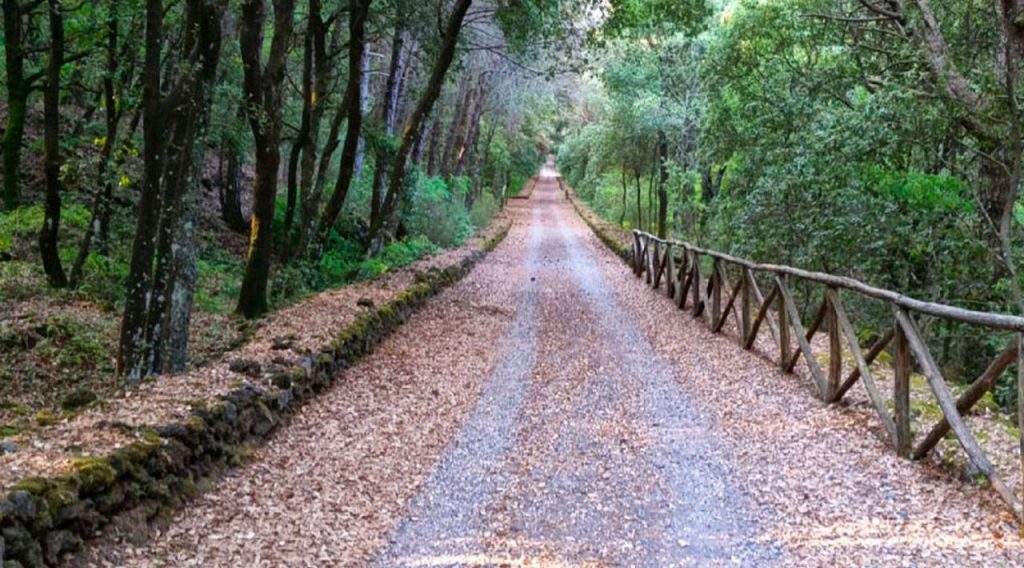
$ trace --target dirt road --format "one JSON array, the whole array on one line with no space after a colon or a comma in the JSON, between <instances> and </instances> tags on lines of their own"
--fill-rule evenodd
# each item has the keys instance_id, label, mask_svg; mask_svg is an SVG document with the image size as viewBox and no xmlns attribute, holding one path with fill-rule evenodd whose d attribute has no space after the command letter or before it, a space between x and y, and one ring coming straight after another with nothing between
<instances>
[{"instance_id":1,"label":"dirt road","mask_svg":"<svg viewBox=\"0 0 1024 568\"><path fill-rule=\"evenodd\" d=\"M988 496L893 456L862 424L826 408L768 362L707 331L647 289L592 234L566 202L548 169L530 200L513 205L516 222L506 241L460 283L436 298L325 396L309 405L248 462L175 517L168 528L139 546L119 542L113 535L94 550L92 563L141 565L566 566L849 565L1022 565L1021 549L999 508Z\"/></svg>"}]
</instances>

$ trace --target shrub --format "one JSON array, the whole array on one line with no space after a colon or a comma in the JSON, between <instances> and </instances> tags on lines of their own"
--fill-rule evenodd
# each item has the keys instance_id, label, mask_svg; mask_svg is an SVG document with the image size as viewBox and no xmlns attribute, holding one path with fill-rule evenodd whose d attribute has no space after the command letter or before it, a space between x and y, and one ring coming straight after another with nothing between
<instances>
[{"instance_id":1,"label":"shrub","mask_svg":"<svg viewBox=\"0 0 1024 568\"><path fill-rule=\"evenodd\" d=\"M473 224L464 206L468 183L468 178L456 178L450 187L440 178L427 176L420 173L413 173L412 190L403 219L410 235L424 237L440 247L448 248L460 245L473 232Z\"/></svg>"}]
</instances>

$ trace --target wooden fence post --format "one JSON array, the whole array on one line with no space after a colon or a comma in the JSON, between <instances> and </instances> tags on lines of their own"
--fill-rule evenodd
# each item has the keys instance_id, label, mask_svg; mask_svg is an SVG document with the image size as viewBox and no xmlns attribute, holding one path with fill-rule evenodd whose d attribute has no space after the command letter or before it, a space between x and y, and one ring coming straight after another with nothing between
<instances>
[{"instance_id":1,"label":"wooden fence post","mask_svg":"<svg viewBox=\"0 0 1024 568\"><path fill-rule=\"evenodd\" d=\"M703 307L702 298L702 281L700 266L700 257L695 251L691 257L692 265L692 280L691 285L693 297L693 304L692 309L694 317L700 316Z\"/></svg>"},{"instance_id":2,"label":"wooden fence post","mask_svg":"<svg viewBox=\"0 0 1024 568\"><path fill-rule=\"evenodd\" d=\"M1017 333L1018 345L1018 385L1017 389L1018 423L1018 429L1020 432L1019 446L1020 450L1021 474L1024 479L1024 333ZM1024 538L1024 506L1021 506L1020 519L1021 525L1020 532L1020 536Z\"/></svg>"},{"instance_id":3,"label":"wooden fence post","mask_svg":"<svg viewBox=\"0 0 1024 568\"><path fill-rule=\"evenodd\" d=\"M722 294L723 280L720 273L720 262L718 258L713 258L710 279L711 289L711 325L713 330L717 330L720 324L720 320L723 316L722 311Z\"/></svg>"},{"instance_id":4,"label":"wooden fence post","mask_svg":"<svg viewBox=\"0 0 1024 568\"><path fill-rule=\"evenodd\" d=\"M778 345L780 352L780 368L786 373L790 357L790 327L785 296L781 291L785 286L786 276L781 274L777 276L777 287L780 291L777 297L777 319L779 334L779 340Z\"/></svg>"},{"instance_id":5,"label":"wooden fence post","mask_svg":"<svg viewBox=\"0 0 1024 568\"><path fill-rule=\"evenodd\" d=\"M673 249L672 245L667 245L666 256L666 284L666 295L670 298L675 298L675 291L677 287L677 275Z\"/></svg>"},{"instance_id":6,"label":"wooden fence post","mask_svg":"<svg viewBox=\"0 0 1024 568\"><path fill-rule=\"evenodd\" d=\"M752 277L748 268L742 266L741 273L741 328L740 332L741 336L740 340L742 344L746 344L751 331L751 303L750 284L749 282Z\"/></svg>"},{"instance_id":7,"label":"wooden fence post","mask_svg":"<svg viewBox=\"0 0 1024 568\"><path fill-rule=\"evenodd\" d=\"M841 333L836 308L832 299L838 292L834 287L830 287L826 296L828 306L826 320L829 336L829 363L826 396L827 402L834 402L839 389L842 376L842 350Z\"/></svg>"},{"instance_id":8,"label":"wooden fence post","mask_svg":"<svg viewBox=\"0 0 1024 568\"><path fill-rule=\"evenodd\" d=\"M898 320L894 326L893 350L894 392L894 419L896 426L896 438L895 443L897 454L901 456L907 456L911 448L912 438L910 423L910 401L909 397L910 387L911 362L909 345L906 334Z\"/></svg>"}]
</instances>

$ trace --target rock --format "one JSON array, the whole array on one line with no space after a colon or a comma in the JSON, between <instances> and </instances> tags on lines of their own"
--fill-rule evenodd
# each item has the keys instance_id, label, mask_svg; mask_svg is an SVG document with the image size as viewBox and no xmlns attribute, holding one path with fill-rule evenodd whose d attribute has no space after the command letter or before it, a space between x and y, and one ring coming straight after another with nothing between
<instances>
[{"instance_id":1,"label":"rock","mask_svg":"<svg viewBox=\"0 0 1024 568\"><path fill-rule=\"evenodd\" d=\"M304 356L299 358L295 365L304 370L307 376L311 375L313 373L314 365L314 359L310 356Z\"/></svg>"},{"instance_id":2,"label":"rock","mask_svg":"<svg viewBox=\"0 0 1024 568\"><path fill-rule=\"evenodd\" d=\"M82 408L98 400L98 396L91 390L83 388L79 388L64 398L61 404L62 408L66 410L74 410Z\"/></svg>"},{"instance_id":3,"label":"rock","mask_svg":"<svg viewBox=\"0 0 1024 568\"><path fill-rule=\"evenodd\" d=\"M161 426L156 429L158 435L162 438L187 439L190 433L187 426L181 423L172 423Z\"/></svg>"},{"instance_id":4,"label":"rock","mask_svg":"<svg viewBox=\"0 0 1024 568\"><path fill-rule=\"evenodd\" d=\"M72 552L78 549L82 543L82 538L67 530L56 530L49 533L46 538L46 560L51 565L59 565L63 554L67 552Z\"/></svg>"},{"instance_id":5,"label":"rock","mask_svg":"<svg viewBox=\"0 0 1024 568\"><path fill-rule=\"evenodd\" d=\"M0 517L17 519L23 521L30 521L36 517L38 511L36 502L33 496L30 492L23 490L16 490L9 493L6 499L0 502Z\"/></svg>"},{"instance_id":6,"label":"rock","mask_svg":"<svg viewBox=\"0 0 1024 568\"><path fill-rule=\"evenodd\" d=\"M282 337L273 339L271 346L271 350L281 350L290 349L292 345L292 339Z\"/></svg>"},{"instance_id":7,"label":"rock","mask_svg":"<svg viewBox=\"0 0 1024 568\"><path fill-rule=\"evenodd\" d=\"M252 428L252 432L257 436L262 437L269 433L278 424L275 416L262 402L255 404L255 419Z\"/></svg>"},{"instance_id":8,"label":"rock","mask_svg":"<svg viewBox=\"0 0 1024 568\"><path fill-rule=\"evenodd\" d=\"M369 308L373 308L375 305L372 299L366 298L364 297L357 300L357 305L361 307Z\"/></svg>"},{"instance_id":9,"label":"rock","mask_svg":"<svg viewBox=\"0 0 1024 568\"><path fill-rule=\"evenodd\" d=\"M224 412L224 417L227 422L232 425L236 423L238 416L238 410L237 405L230 401L226 401L224 404L225 411Z\"/></svg>"},{"instance_id":10,"label":"rock","mask_svg":"<svg viewBox=\"0 0 1024 568\"><path fill-rule=\"evenodd\" d=\"M6 527L0 531L0 538L3 538L5 542L5 558L16 558L20 560L23 565L36 566L43 566L42 550L38 541L22 526L14 526L12 527Z\"/></svg>"},{"instance_id":11,"label":"rock","mask_svg":"<svg viewBox=\"0 0 1024 568\"><path fill-rule=\"evenodd\" d=\"M0 455L11 454L16 453L18 450L17 446L13 443L9 442L0 442Z\"/></svg>"},{"instance_id":12,"label":"rock","mask_svg":"<svg viewBox=\"0 0 1024 568\"><path fill-rule=\"evenodd\" d=\"M291 388L285 388L280 390L278 394L277 401L278 408L282 410L286 409L290 405L294 398Z\"/></svg>"},{"instance_id":13,"label":"rock","mask_svg":"<svg viewBox=\"0 0 1024 568\"><path fill-rule=\"evenodd\" d=\"M274 376L271 381L272 385L280 389L289 389L292 385L292 376L288 373L281 373Z\"/></svg>"},{"instance_id":14,"label":"rock","mask_svg":"<svg viewBox=\"0 0 1024 568\"><path fill-rule=\"evenodd\" d=\"M233 361L229 365L229 370L251 377L259 377L261 370L261 365L256 361L244 359L238 359Z\"/></svg>"}]
</instances>

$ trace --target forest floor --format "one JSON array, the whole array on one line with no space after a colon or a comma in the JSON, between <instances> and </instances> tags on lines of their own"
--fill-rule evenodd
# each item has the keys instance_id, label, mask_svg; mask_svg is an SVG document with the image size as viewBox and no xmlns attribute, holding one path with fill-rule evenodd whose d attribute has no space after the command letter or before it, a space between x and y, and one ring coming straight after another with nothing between
<instances>
[{"instance_id":1,"label":"forest floor","mask_svg":"<svg viewBox=\"0 0 1024 568\"><path fill-rule=\"evenodd\" d=\"M665 296L652 293L595 236L568 204L549 170L530 199L510 203L514 226L505 241L458 284L442 293L343 377L336 387L307 405L243 466L234 470L149 538L130 542L112 531L95 544L83 563L106 565L230 565L531 566L811 565L1024 566L1024 549L1013 518L991 492L895 456L860 413L828 407L811 396L808 385L778 371L777 366L679 313Z\"/></svg>"}]
</instances>

